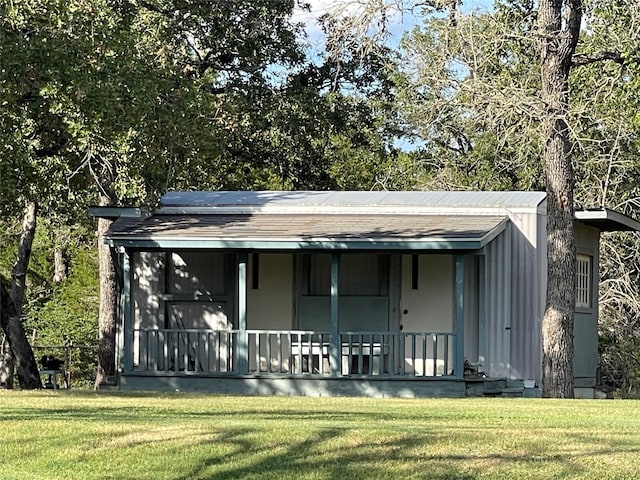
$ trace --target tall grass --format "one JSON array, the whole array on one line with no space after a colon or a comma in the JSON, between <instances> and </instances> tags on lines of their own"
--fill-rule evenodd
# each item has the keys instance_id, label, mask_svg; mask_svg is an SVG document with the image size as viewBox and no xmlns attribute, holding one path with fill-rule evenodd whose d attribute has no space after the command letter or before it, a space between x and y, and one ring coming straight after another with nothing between
<instances>
[{"instance_id":1,"label":"tall grass","mask_svg":"<svg viewBox=\"0 0 640 480\"><path fill-rule=\"evenodd\" d=\"M511 478L636 479L640 468L640 404L633 401L564 401L533 399L405 399L241 397L171 394L127 394L46 391L0 393L0 479L8 479L333 479L458 479Z\"/></svg>"}]
</instances>

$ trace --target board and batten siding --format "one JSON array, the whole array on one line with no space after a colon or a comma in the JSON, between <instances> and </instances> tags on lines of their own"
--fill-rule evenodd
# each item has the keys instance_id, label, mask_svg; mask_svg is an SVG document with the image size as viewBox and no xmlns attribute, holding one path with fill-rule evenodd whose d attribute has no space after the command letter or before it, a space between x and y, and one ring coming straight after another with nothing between
<instances>
[{"instance_id":1,"label":"board and batten siding","mask_svg":"<svg viewBox=\"0 0 640 480\"><path fill-rule=\"evenodd\" d=\"M512 225L511 233L512 253L511 324L511 378L541 380L541 348L540 337L542 317L544 313L546 292L546 206L542 205L535 213L511 215Z\"/></svg>"},{"instance_id":2,"label":"board and batten siding","mask_svg":"<svg viewBox=\"0 0 640 480\"><path fill-rule=\"evenodd\" d=\"M537 208L508 213L510 220L510 226L485 248L485 312L480 316L479 347L481 369L490 376L517 379L541 379L540 332L546 285L546 205L543 201Z\"/></svg>"},{"instance_id":3,"label":"board and batten siding","mask_svg":"<svg viewBox=\"0 0 640 480\"><path fill-rule=\"evenodd\" d=\"M486 313L479 332L479 356L480 370L484 372L491 377L509 377L511 364L510 357L510 330L511 324L510 320L511 262L510 224L505 231L485 247L485 277Z\"/></svg>"}]
</instances>

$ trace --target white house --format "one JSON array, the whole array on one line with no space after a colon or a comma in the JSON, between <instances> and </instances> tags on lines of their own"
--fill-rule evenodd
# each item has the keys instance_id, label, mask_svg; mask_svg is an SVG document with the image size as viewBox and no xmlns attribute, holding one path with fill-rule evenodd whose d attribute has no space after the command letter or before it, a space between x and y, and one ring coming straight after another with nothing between
<instances>
[{"instance_id":1,"label":"white house","mask_svg":"<svg viewBox=\"0 0 640 480\"><path fill-rule=\"evenodd\" d=\"M538 395L541 382L541 325L546 293L546 200L543 192L293 192L251 191L243 192L172 192L163 196L160 207L150 215L136 215L139 210L92 208L92 215L116 218L105 239L117 252L122 297L118 337L118 386L123 389L174 389L231 393L323 395L416 396L503 394ZM601 231L640 230L640 222L608 209L577 211L576 216L577 272L574 375L577 395L592 397L596 383L599 239Z\"/></svg>"}]
</instances>

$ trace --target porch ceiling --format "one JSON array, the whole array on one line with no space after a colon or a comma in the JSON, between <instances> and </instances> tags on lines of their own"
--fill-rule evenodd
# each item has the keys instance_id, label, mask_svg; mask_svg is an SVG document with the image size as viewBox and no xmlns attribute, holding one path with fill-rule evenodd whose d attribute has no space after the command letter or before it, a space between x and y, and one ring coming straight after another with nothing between
<instances>
[{"instance_id":1,"label":"porch ceiling","mask_svg":"<svg viewBox=\"0 0 640 480\"><path fill-rule=\"evenodd\" d=\"M106 240L110 245L137 248L165 248L210 249L214 248L283 250L300 249L320 249L445 250L465 250L482 248L504 230L509 219L505 216L438 215L308 214L219 214L178 215L159 214L143 219L122 218L113 223Z\"/></svg>"}]
</instances>

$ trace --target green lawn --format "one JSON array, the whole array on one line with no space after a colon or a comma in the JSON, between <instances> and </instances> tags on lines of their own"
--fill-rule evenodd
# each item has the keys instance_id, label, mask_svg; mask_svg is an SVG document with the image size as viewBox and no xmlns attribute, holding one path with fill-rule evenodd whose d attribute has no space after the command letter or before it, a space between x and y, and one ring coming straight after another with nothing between
<instances>
[{"instance_id":1,"label":"green lawn","mask_svg":"<svg viewBox=\"0 0 640 480\"><path fill-rule=\"evenodd\" d=\"M237 397L173 394L133 394L41 391L43 392L0 392L0 479L156 479L334 479L527 478L636 479L640 471L640 403L633 401L564 401L533 399L413 399Z\"/></svg>"}]
</instances>

